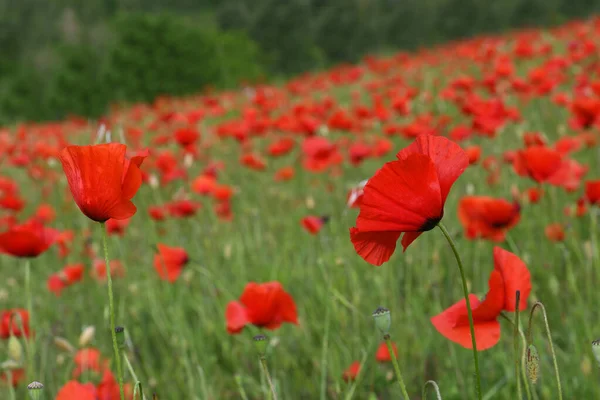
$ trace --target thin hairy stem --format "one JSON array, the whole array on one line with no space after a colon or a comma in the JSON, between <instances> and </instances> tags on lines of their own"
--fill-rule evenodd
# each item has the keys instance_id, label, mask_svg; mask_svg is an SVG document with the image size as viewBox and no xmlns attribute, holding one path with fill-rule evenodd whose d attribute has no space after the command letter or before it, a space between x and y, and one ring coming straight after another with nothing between
<instances>
[{"instance_id":1,"label":"thin hairy stem","mask_svg":"<svg viewBox=\"0 0 600 400\"><path fill-rule=\"evenodd\" d=\"M269 398L273 400L277 400L277 396L275 388L270 375L268 369L266 361L266 357L262 356L264 357L260 357L260 360L262 367L264 373L269 386Z\"/></svg>"},{"instance_id":2,"label":"thin hairy stem","mask_svg":"<svg viewBox=\"0 0 600 400\"><path fill-rule=\"evenodd\" d=\"M31 260L26 258L25 265L25 282L26 304L29 322L30 331L33 332L34 326L34 322L32 301L31 280ZM27 373L28 381L32 381L35 377L34 368L35 341L34 343L33 335L29 335L26 340L27 346ZM22 325L21 332L25 332Z\"/></svg>"},{"instance_id":3,"label":"thin hairy stem","mask_svg":"<svg viewBox=\"0 0 600 400\"><path fill-rule=\"evenodd\" d=\"M441 221L437 226L439 227L449 244L455 256L460 272L462 283L464 296L466 303L470 331L472 343L474 364L475 369L476 389L477 399L482 400L481 383L478 354L472 313L466 279L465 276L463 264L454 242L451 236Z\"/></svg>"},{"instance_id":4,"label":"thin hairy stem","mask_svg":"<svg viewBox=\"0 0 600 400\"><path fill-rule=\"evenodd\" d=\"M522 398L522 393L521 382L519 374L520 367L519 358L519 350L518 335L520 323L520 292L518 289L516 292L516 305L515 320L513 332L514 353L515 373L517 388L518 399L521 400Z\"/></svg>"},{"instance_id":5,"label":"thin hairy stem","mask_svg":"<svg viewBox=\"0 0 600 400\"><path fill-rule=\"evenodd\" d=\"M405 400L409 400L409 396L407 392L399 366L397 358L392 345L391 339L389 333L383 336L390 354L396 375L399 384Z\"/></svg>"},{"instance_id":6,"label":"thin hairy stem","mask_svg":"<svg viewBox=\"0 0 600 400\"><path fill-rule=\"evenodd\" d=\"M108 253L107 236L105 224L101 224L103 243L104 254L105 256L107 283L108 288L109 304L110 327L112 339L114 356L115 356L115 360L120 391L120 399L125 400L124 390L123 375L120 352L119 350L115 328L116 328L115 318L114 301L110 262Z\"/></svg>"},{"instance_id":7,"label":"thin hairy stem","mask_svg":"<svg viewBox=\"0 0 600 400\"><path fill-rule=\"evenodd\" d=\"M550 349L554 367L555 373L555 378L557 382L558 398L559 400L563 399L562 393L562 389L557 359L555 352L551 335L551 331L549 325L545 308L541 302L537 301L533 306L530 313L528 328L528 342L531 343L532 335L532 323L534 312L537 308L541 309L543 315L545 327Z\"/></svg>"},{"instance_id":8,"label":"thin hairy stem","mask_svg":"<svg viewBox=\"0 0 600 400\"><path fill-rule=\"evenodd\" d=\"M427 399L426 398L427 390L428 385L433 387L436 394L436 396L437 400L442 400L442 397L440 392L439 387L435 381L431 380L428 381L423 385L422 396L423 400Z\"/></svg>"},{"instance_id":9,"label":"thin hairy stem","mask_svg":"<svg viewBox=\"0 0 600 400\"><path fill-rule=\"evenodd\" d=\"M522 329L518 326L518 332L521 338L522 345L523 349L521 353L521 375L522 379L525 384L525 388L527 399L530 400L532 399L532 395L526 373L525 366L526 361L527 341L525 334ZM515 325L513 321L503 312L499 315L507 321L514 327Z\"/></svg>"}]
</instances>

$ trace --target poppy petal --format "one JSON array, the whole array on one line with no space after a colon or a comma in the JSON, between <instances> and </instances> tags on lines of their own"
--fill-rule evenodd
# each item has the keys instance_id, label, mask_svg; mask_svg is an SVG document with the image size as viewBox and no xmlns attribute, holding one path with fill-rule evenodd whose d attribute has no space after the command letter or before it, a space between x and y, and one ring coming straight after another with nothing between
<instances>
[{"instance_id":1,"label":"poppy petal","mask_svg":"<svg viewBox=\"0 0 600 400\"><path fill-rule=\"evenodd\" d=\"M362 232L377 231L396 231L400 232L413 231L420 231L425 226L431 225L431 221L439 221L443 213L443 204L440 192L440 188L434 164L429 157L419 154L411 154L405 160L388 162L369 180L365 188L359 215L355 226Z\"/></svg>"},{"instance_id":2,"label":"poppy petal","mask_svg":"<svg viewBox=\"0 0 600 400\"><path fill-rule=\"evenodd\" d=\"M416 139L412 144L402 150L397 155L397 159L402 160L408 158L411 154L418 153L426 155L432 160L436 168L442 199L442 203L444 203L453 184L469 165L469 158L465 151L457 144L442 136L420 135Z\"/></svg>"},{"instance_id":3,"label":"poppy petal","mask_svg":"<svg viewBox=\"0 0 600 400\"><path fill-rule=\"evenodd\" d=\"M69 186L75 202L84 214L94 221L104 222L113 216L108 212L117 206L122 200L121 192L123 172L123 162L125 158L126 146L118 143L89 146L69 146L61 151L60 158Z\"/></svg>"},{"instance_id":4,"label":"poppy petal","mask_svg":"<svg viewBox=\"0 0 600 400\"><path fill-rule=\"evenodd\" d=\"M136 213L137 209L135 205L131 201L123 201L117 204L107 211L113 219L118 220L123 220L132 217Z\"/></svg>"},{"instance_id":5,"label":"poppy petal","mask_svg":"<svg viewBox=\"0 0 600 400\"><path fill-rule=\"evenodd\" d=\"M464 325L456 326L456 318L462 315L466 314L466 301L462 299L439 314L431 318L431 322L438 331L441 334L448 339L468 349L472 349L472 343L469 325ZM497 344L500 338L500 324L495 320L492 321L476 322L474 326L476 341L478 351L486 350ZM472 293L469 297L472 307L479 305L478 299Z\"/></svg>"},{"instance_id":6,"label":"poppy petal","mask_svg":"<svg viewBox=\"0 0 600 400\"><path fill-rule=\"evenodd\" d=\"M484 300L479 303L475 308L472 304L473 310L473 320L480 322L495 320L503 309L505 300L505 291L504 282L501 274L497 270L493 270L488 283L489 287L489 291L486 295ZM466 306L465 308L465 314L458 317L457 319L456 326L467 325L468 327L468 316L466 313Z\"/></svg>"},{"instance_id":7,"label":"poppy petal","mask_svg":"<svg viewBox=\"0 0 600 400\"><path fill-rule=\"evenodd\" d=\"M242 304L236 301L230 301L227 306L226 311L227 331L231 334L238 333L242 331L245 325L249 323L247 316L246 309Z\"/></svg>"},{"instance_id":8,"label":"poppy petal","mask_svg":"<svg viewBox=\"0 0 600 400\"><path fill-rule=\"evenodd\" d=\"M519 257L512 253L499 247L494 247L494 268L500 272L504 280L505 294L505 301L504 310L512 312L516 311L516 291L520 290L520 304L519 308L521 312L527 308L527 300L531 290L531 282L530 273L526 265Z\"/></svg>"},{"instance_id":9,"label":"poppy petal","mask_svg":"<svg viewBox=\"0 0 600 400\"><path fill-rule=\"evenodd\" d=\"M424 232L406 232L403 236L401 242L401 243L403 247L403 251L406 251L407 247L423 233Z\"/></svg>"},{"instance_id":10,"label":"poppy petal","mask_svg":"<svg viewBox=\"0 0 600 400\"><path fill-rule=\"evenodd\" d=\"M380 266L389 259L395 250L397 241L399 238L402 232L362 232L358 229L354 227L350 229L350 236L356 252L366 261L376 266Z\"/></svg>"}]
</instances>

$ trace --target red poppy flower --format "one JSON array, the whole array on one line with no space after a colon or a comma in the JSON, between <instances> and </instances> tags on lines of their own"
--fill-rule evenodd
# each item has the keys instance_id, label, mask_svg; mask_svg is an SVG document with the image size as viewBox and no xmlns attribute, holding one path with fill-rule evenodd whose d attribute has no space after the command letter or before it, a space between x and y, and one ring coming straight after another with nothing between
<instances>
[{"instance_id":1,"label":"red poppy flower","mask_svg":"<svg viewBox=\"0 0 600 400\"><path fill-rule=\"evenodd\" d=\"M520 151L516 156L513 162L513 166L516 172L521 176L528 176L538 182L543 182L549 179L560 167L562 158L561 154L554 150L543 146L536 145Z\"/></svg>"},{"instance_id":2,"label":"red poppy flower","mask_svg":"<svg viewBox=\"0 0 600 400\"><path fill-rule=\"evenodd\" d=\"M168 281L172 283L176 281L180 275L184 267L189 260L188 254L183 248L177 247L170 247L159 243L157 246L159 253L154 256L154 266L161 279Z\"/></svg>"},{"instance_id":3,"label":"red poppy flower","mask_svg":"<svg viewBox=\"0 0 600 400\"><path fill-rule=\"evenodd\" d=\"M77 351L74 358L75 367L72 374L72 378L76 379L88 371L91 371L100 374L102 370L108 367L109 361L103 359L99 350L95 348L85 348Z\"/></svg>"},{"instance_id":4,"label":"red poppy flower","mask_svg":"<svg viewBox=\"0 0 600 400\"><path fill-rule=\"evenodd\" d=\"M100 281L106 280L106 264L102 259L98 259L93 262L93 268L91 272L92 277ZM119 278L125 276L125 270L122 264L119 260L110 260L111 276L114 278Z\"/></svg>"},{"instance_id":5,"label":"red poppy flower","mask_svg":"<svg viewBox=\"0 0 600 400\"><path fill-rule=\"evenodd\" d=\"M377 362L391 362L392 360L391 355L388 348L386 343L384 342L379 345L379 346L376 353L376 358ZM398 356L398 351L397 347L395 343L392 343L392 347L395 355Z\"/></svg>"},{"instance_id":6,"label":"red poppy flower","mask_svg":"<svg viewBox=\"0 0 600 400\"><path fill-rule=\"evenodd\" d=\"M201 174L192 181L191 187L192 191L200 195L207 195L212 193L217 185L215 177L208 175Z\"/></svg>"},{"instance_id":7,"label":"red poppy flower","mask_svg":"<svg viewBox=\"0 0 600 400\"><path fill-rule=\"evenodd\" d=\"M465 148L465 150L466 154L467 153L470 165L476 164L479 160L481 156L481 147L479 146L472 146Z\"/></svg>"},{"instance_id":8,"label":"red poppy flower","mask_svg":"<svg viewBox=\"0 0 600 400\"><path fill-rule=\"evenodd\" d=\"M59 296L63 289L81 280L83 276L84 268L83 264L66 265L62 270L57 273L53 274L49 277L47 281L47 285L48 289L56 295Z\"/></svg>"},{"instance_id":9,"label":"red poppy flower","mask_svg":"<svg viewBox=\"0 0 600 400\"><path fill-rule=\"evenodd\" d=\"M148 208L148 212L151 218L155 221L163 221L166 217L165 213L165 209L161 206L151 206Z\"/></svg>"},{"instance_id":10,"label":"red poppy flower","mask_svg":"<svg viewBox=\"0 0 600 400\"><path fill-rule=\"evenodd\" d=\"M451 187L468 165L468 156L458 145L443 137L425 135L419 137L409 146L398 153L398 161L388 162L366 184L358 218L355 226L350 231L351 239L357 253L368 262L374 265L381 265L389 259L395 250L397 241L403 233L402 244L404 251L423 232L433 229L443 217L443 207Z\"/></svg>"},{"instance_id":11,"label":"red poppy flower","mask_svg":"<svg viewBox=\"0 0 600 400\"><path fill-rule=\"evenodd\" d=\"M29 315L27 311L23 309L11 309L0 312L0 339L7 339L11 334L17 337L23 337L21 336L29 337L30 332L29 327Z\"/></svg>"},{"instance_id":12,"label":"red poppy flower","mask_svg":"<svg viewBox=\"0 0 600 400\"><path fill-rule=\"evenodd\" d=\"M486 196L466 196L460 200L458 208L458 217L465 230L465 234L467 238L472 239L479 237L496 241L503 241L507 231L516 225L520 219L520 205L516 202L511 203L503 199L497 199Z\"/></svg>"},{"instance_id":13,"label":"red poppy flower","mask_svg":"<svg viewBox=\"0 0 600 400\"><path fill-rule=\"evenodd\" d=\"M600 205L600 180L591 180L586 182L585 183L585 198L590 204L595 205Z\"/></svg>"},{"instance_id":14,"label":"red poppy flower","mask_svg":"<svg viewBox=\"0 0 600 400\"><path fill-rule=\"evenodd\" d=\"M190 127L182 128L176 130L174 134L175 139L180 146L185 148L194 144L198 140L200 136L199 132L195 129Z\"/></svg>"},{"instance_id":15,"label":"red poppy flower","mask_svg":"<svg viewBox=\"0 0 600 400\"><path fill-rule=\"evenodd\" d=\"M516 292L520 291L521 296L519 307L521 311L527 309L527 300L531 290L530 273L523 261L517 256L499 247L494 247L494 269L491 273L488 285L490 289L482 302L473 294L469 295L473 316L475 335L478 350L482 351L491 348L500 340L500 325L497 320L498 317L503 310L512 312L516 311ZM431 322L438 331L448 339L470 349L472 345L465 298L464 298L441 313L431 318Z\"/></svg>"},{"instance_id":16,"label":"red poppy flower","mask_svg":"<svg viewBox=\"0 0 600 400\"><path fill-rule=\"evenodd\" d=\"M361 363L357 361L355 361L350 365L346 371L344 371L342 378L346 382L355 380L360 372L361 368Z\"/></svg>"},{"instance_id":17,"label":"red poppy flower","mask_svg":"<svg viewBox=\"0 0 600 400\"><path fill-rule=\"evenodd\" d=\"M36 257L48 250L57 240L59 235L59 231L46 227L34 218L22 224L10 226L9 230L0 234L0 253L8 254L17 257L31 258Z\"/></svg>"},{"instance_id":18,"label":"red poppy flower","mask_svg":"<svg viewBox=\"0 0 600 400\"><path fill-rule=\"evenodd\" d=\"M44 224L47 224L51 222L55 219L56 214L53 207L51 205L47 204L40 204L37 209L35 213L35 217L34 218Z\"/></svg>"},{"instance_id":19,"label":"red poppy flower","mask_svg":"<svg viewBox=\"0 0 600 400\"><path fill-rule=\"evenodd\" d=\"M197 210L201 208L201 203L186 199L176 200L166 204L164 204L171 216L178 218L183 218L195 215Z\"/></svg>"},{"instance_id":20,"label":"red poppy flower","mask_svg":"<svg viewBox=\"0 0 600 400\"><path fill-rule=\"evenodd\" d=\"M557 242L563 241L565 238L565 233L563 225L560 223L554 223L547 225L545 229L545 234L546 236L550 241Z\"/></svg>"},{"instance_id":21,"label":"red poppy flower","mask_svg":"<svg viewBox=\"0 0 600 400\"><path fill-rule=\"evenodd\" d=\"M301 222L302 225L305 230L314 235L318 233L326 222L330 219L327 217L307 216L302 219Z\"/></svg>"},{"instance_id":22,"label":"red poppy flower","mask_svg":"<svg viewBox=\"0 0 600 400\"><path fill-rule=\"evenodd\" d=\"M527 190L527 194L529 201L531 204L535 204L539 202L544 193L543 189L539 188L535 187L537 188L530 188Z\"/></svg>"},{"instance_id":23,"label":"red poppy flower","mask_svg":"<svg viewBox=\"0 0 600 400\"><path fill-rule=\"evenodd\" d=\"M235 334L241 332L246 325L250 324L272 330L279 328L285 322L298 324L296 305L291 295L287 293L279 282L274 281L261 284L252 282L247 284L239 301L231 301L227 306L226 313L227 329L230 334Z\"/></svg>"},{"instance_id":24,"label":"red poppy flower","mask_svg":"<svg viewBox=\"0 0 600 400\"><path fill-rule=\"evenodd\" d=\"M126 228L129 224L131 220L130 218L119 220L112 218L106 221L106 229L108 235L113 235L124 236Z\"/></svg>"},{"instance_id":25,"label":"red poppy flower","mask_svg":"<svg viewBox=\"0 0 600 400\"><path fill-rule=\"evenodd\" d=\"M291 166L285 166L287 167L283 167L276 171L274 178L275 181L288 181L294 178L295 172L294 168Z\"/></svg>"},{"instance_id":26,"label":"red poppy flower","mask_svg":"<svg viewBox=\"0 0 600 400\"><path fill-rule=\"evenodd\" d=\"M563 159L555 173L547 179L547 183L556 186L564 188L568 192L575 192L579 187L582 179L588 171L588 167L580 165L577 161L569 159Z\"/></svg>"},{"instance_id":27,"label":"red poppy flower","mask_svg":"<svg viewBox=\"0 0 600 400\"><path fill-rule=\"evenodd\" d=\"M142 174L139 168L147 154L136 156L130 160L126 158L126 146L118 143L107 144L84 146L68 146L60 152L60 159L73 197L80 210L89 218L98 222L104 222L111 218L116 219L124 219L132 217L136 212L136 207L131 201L142 184Z\"/></svg>"},{"instance_id":28,"label":"red poppy flower","mask_svg":"<svg viewBox=\"0 0 600 400\"><path fill-rule=\"evenodd\" d=\"M66 383L59 391L57 395L55 400L97 400L96 389L92 383L82 384L75 380L71 380Z\"/></svg>"},{"instance_id":29,"label":"red poppy flower","mask_svg":"<svg viewBox=\"0 0 600 400\"><path fill-rule=\"evenodd\" d=\"M26 377L25 370L22 368L18 369L15 369L11 371L10 376L11 382L10 380L10 385L14 387L17 387L21 381L22 382ZM0 375L0 382L8 382L9 378L9 374L7 370L6 372L2 372Z\"/></svg>"}]
</instances>

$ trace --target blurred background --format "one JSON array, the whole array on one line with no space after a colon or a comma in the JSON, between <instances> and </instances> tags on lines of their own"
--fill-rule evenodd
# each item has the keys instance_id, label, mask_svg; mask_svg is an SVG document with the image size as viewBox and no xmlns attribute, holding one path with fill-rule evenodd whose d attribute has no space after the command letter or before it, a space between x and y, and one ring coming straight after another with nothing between
<instances>
[{"instance_id":1,"label":"blurred background","mask_svg":"<svg viewBox=\"0 0 600 400\"><path fill-rule=\"evenodd\" d=\"M0 0L0 123L5 124L25 120L58 120L70 115L98 117L113 103L150 102L159 95L187 95L209 89L235 88L245 83L275 82L288 76L347 62L355 62L367 54L416 49L455 39L527 26L548 26L600 12L600 1L592 0L229 0Z\"/></svg>"}]
</instances>

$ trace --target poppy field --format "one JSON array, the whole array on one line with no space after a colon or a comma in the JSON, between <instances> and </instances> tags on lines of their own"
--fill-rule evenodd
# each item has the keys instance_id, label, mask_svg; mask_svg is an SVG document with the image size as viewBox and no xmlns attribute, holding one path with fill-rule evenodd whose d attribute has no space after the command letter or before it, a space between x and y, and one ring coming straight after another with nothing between
<instances>
[{"instance_id":1,"label":"poppy field","mask_svg":"<svg viewBox=\"0 0 600 400\"><path fill-rule=\"evenodd\" d=\"M589 19L546 30L524 30L469 39L415 52L368 56L360 63L304 74L289 81L179 98L164 96L149 104L116 105L98 122L75 117L53 123L23 123L0 130L0 398L78 400L159 399L599 399L600 330L597 326L600 276L598 233L600 197L600 19Z\"/></svg>"}]
</instances>

